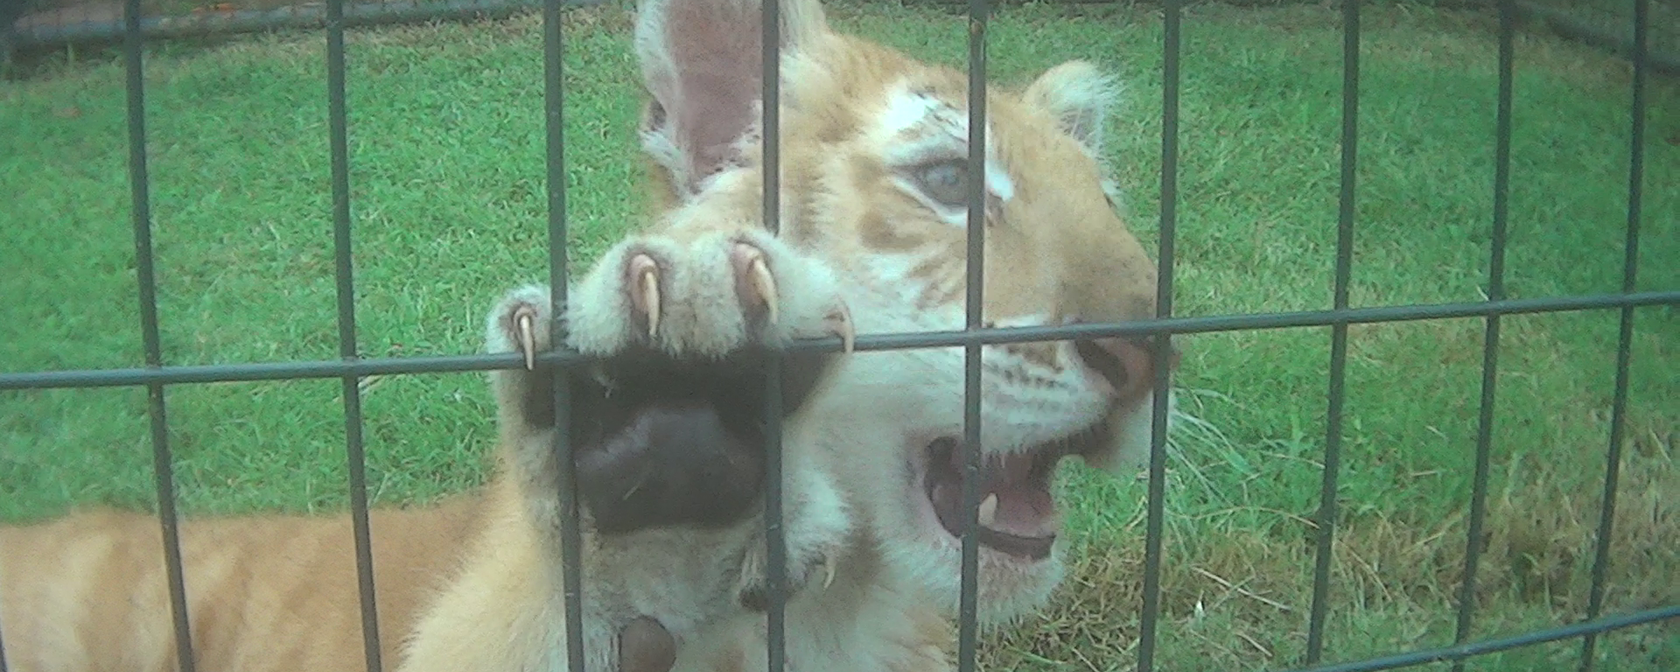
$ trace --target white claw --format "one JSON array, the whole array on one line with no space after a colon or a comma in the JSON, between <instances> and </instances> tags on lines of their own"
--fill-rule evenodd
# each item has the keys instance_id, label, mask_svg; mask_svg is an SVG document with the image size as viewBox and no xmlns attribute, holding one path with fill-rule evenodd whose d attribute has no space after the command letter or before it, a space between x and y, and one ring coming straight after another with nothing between
<instances>
[{"instance_id":1,"label":"white claw","mask_svg":"<svg viewBox=\"0 0 1680 672\"><path fill-rule=\"evenodd\" d=\"M838 336L842 341L842 351L846 354L852 353L855 348L855 329L847 305L842 301L827 318L827 325L832 333Z\"/></svg>"},{"instance_id":2,"label":"white claw","mask_svg":"<svg viewBox=\"0 0 1680 672\"><path fill-rule=\"evenodd\" d=\"M823 584L824 589L829 588L835 579L837 571L835 564L830 560L826 558L822 562L825 576Z\"/></svg>"},{"instance_id":3,"label":"white claw","mask_svg":"<svg viewBox=\"0 0 1680 672\"><path fill-rule=\"evenodd\" d=\"M778 305L775 281L762 257L756 257L751 261L748 271L751 281L755 289L763 298L765 302L769 323L774 324L778 322Z\"/></svg>"},{"instance_id":4,"label":"white claw","mask_svg":"<svg viewBox=\"0 0 1680 672\"><path fill-rule=\"evenodd\" d=\"M993 492L980 502L978 509L978 522L980 526L987 527L991 527L996 519L996 512L998 504L998 496Z\"/></svg>"},{"instance_id":5,"label":"white claw","mask_svg":"<svg viewBox=\"0 0 1680 672\"><path fill-rule=\"evenodd\" d=\"M521 309L516 315L519 344L523 352L527 370L534 370L535 346L533 319L531 311L527 309Z\"/></svg>"},{"instance_id":6,"label":"white claw","mask_svg":"<svg viewBox=\"0 0 1680 672\"><path fill-rule=\"evenodd\" d=\"M650 268L643 271L639 279L644 305L646 306L648 323L648 336L651 340L656 336L660 318L660 295L658 285L657 273L654 269Z\"/></svg>"}]
</instances>

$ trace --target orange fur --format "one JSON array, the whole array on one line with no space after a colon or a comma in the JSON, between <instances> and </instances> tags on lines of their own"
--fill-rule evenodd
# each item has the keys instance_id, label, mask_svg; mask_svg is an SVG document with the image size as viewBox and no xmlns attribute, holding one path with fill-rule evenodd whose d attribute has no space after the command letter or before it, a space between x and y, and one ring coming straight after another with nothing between
<instances>
[{"instance_id":1,"label":"orange fur","mask_svg":"<svg viewBox=\"0 0 1680 672\"><path fill-rule=\"evenodd\" d=\"M192 641L199 670L364 670L364 655L354 541L349 517L339 516L270 516L189 520L180 525L180 537ZM155 516L113 511L91 511L32 526L0 528L0 621L9 669L19 672L163 672L178 669L161 529ZM402 634L411 626L415 613L459 555L462 544L479 519L479 498L466 495L432 507L369 512L383 657L393 661Z\"/></svg>"},{"instance_id":2,"label":"orange fur","mask_svg":"<svg viewBox=\"0 0 1680 672\"><path fill-rule=\"evenodd\" d=\"M661 109L643 121L655 212L649 227L612 248L569 294L570 346L591 354L612 354L641 339L666 355L714 357L763 339L818 336L847 310L859 333L962 329L967 208L933 197L917 170L968 155L957 117L966 111L966 76L863 40L830 32L816 0L783 0L789 50L782 64L782 228L773 236L758 223L763 176L756 141L756 0L644 0L637 34L644 75ZM872 353L845 358L785 427L788 556L802 561L786 616L790 670L945 672L951 667L956 547L923 493L930 442L961 431L962 358L959 349ZM531 425L518 409L525 373L493 374L499 407L498 473L484 490L434 507L371 514L382 651L387 669L415 672L542 670L564 650L551 426ZM1107 199L1100 156L1110 82L1089 64L1073 61L1051 69L1022 90L989 89L985 271L986 319L1012 325L1141 319L1154 311L1155 268ZM348 517L195 519L182 526L189 609L200 671L361 670L363 657L354 550ZM41 525L0 529L0 626L12 671L173 670L174 647L157 521L134 514L88 513ZM660 609L681 643L675 671L743 672L765 668L764 618L720 596L719 580L750 580L762 567L762 521L753 515L724 530L585 535L585 613L621 619L627 609ZM1104 338L1093 355L1067 342L986 347L985 446L987 458L1052 453L1071 437L1095 436L1077 455L1087 463L1118 472L1147 445L1153 371L1137 345ZM980 557L981 616L993 624L1041 605L1062 571L1053 548L1040 557L987 548ZM525 288L492 313L492 351L509 352L507 302L543 307L547 293ZM659 329L631 317L648 295L635 268L656 267ZM780 315L755 334L743 296L757 291ZM743 245L760 258L758 286L730 266ZM592 659L610 661L613 653L597 631ZM537 348L549 347L543 314ZM814 567L835 571L830 585Z\"/></svg>"}]
</instances>

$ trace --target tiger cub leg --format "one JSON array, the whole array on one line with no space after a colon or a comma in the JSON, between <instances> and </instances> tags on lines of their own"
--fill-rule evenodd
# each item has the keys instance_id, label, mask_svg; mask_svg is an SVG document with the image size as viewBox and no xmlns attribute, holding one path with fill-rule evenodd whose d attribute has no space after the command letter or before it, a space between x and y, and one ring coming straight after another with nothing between
<instances>
[{"instance_id":1,"label":"tiger cub leg","mask_svg":"<svg viewBox=\"0 0 1680 672\"><path fill-rule=\"evenodd\" d=\"M740 278L708 283L717 272L761 272L735 254L665 248L660 256L669 272L673 260L693 266L660 281L666 290L655 298L627 296L645 286L648 255L627 243L584 281L571 299L571 343L598 360L571 372L541 368L497 371L490 376L498 407L499 471L489 488L484 527L459 572L422 617L408 643L402 670L544 670L564 667L566 643L562 600L554 386L565 385L583 532L583 644L589 670L611 671L649 651L620 651L620 638L658 649L660 637L648 638L648 618L679 644L710 622L764 608L766 600L763 524L765 382L773 344L796 330L775 331L765 320L765 296L739 298ZM784 444L784 511L790 592L832 578L832 563L851 530L849 517L816 449ZM550 298L545 288L524 287L507 294L489 315L489 351L533 355L549 348ZM826 355L784 357L783 409L793 415L823 378ZM845 329L843 306L814 313L800 328L811 335ZM732 305L737 312L733 332L718 329L720 315Z\"/></svg>"}]
</instances>

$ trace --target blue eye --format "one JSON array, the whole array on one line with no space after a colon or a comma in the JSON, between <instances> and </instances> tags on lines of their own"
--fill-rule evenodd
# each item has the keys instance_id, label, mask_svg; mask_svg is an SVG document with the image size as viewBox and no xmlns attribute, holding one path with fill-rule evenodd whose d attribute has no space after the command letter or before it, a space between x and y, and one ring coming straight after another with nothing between
<instances>
[{"instance_id":1,"label":"blue eye","mask_svg":"<svg viewBox=\"0 0 1680 672\"><path fill-rule=\"evenodd\" d=\"M914 169L913 178L918 188L926 195L942 205L955 209L965 208L969 193L969 176L967 162L962 160L942 160L921 165Z\"/></svg>"}]
</instances>

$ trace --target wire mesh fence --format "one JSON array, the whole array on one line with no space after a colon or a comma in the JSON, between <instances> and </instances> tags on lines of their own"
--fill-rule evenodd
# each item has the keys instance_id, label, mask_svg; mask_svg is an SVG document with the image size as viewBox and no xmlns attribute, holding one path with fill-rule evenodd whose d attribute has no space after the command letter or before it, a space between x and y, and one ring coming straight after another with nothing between
<instances>
[{"instance_id":1,"label":"wire mesh fence","mask_svg":"<svg viewBox=\"0 0 1680 672\"><path fill-rule=\"evenodd\" d=\"M1599 635L1680 617L1680 603L1609 615L1603 614L1626 415L1635 308L1680 305L1680 289L1636 291L1644 177L1649 0L1637 0L1632 42L1631 138L1622 292L1514 300L1505 296L1505 270L1512 125L1513 39L1517 2L1499 0L1499 47L1494 207L1486 301L1351 308L1349 298L1356 220L1355 181L1359 164L1360 2L1342 2L1343 46L1340 184L1333 306L1330 310L1181 317L1173 316L1180 121L1181 2L1164 2L1160 233L1156 320L1047 327L987 327L982 314L986 181L970 181L967 223L966 327L963 331L862 335L855 342L856 352L960 346L965 349L963 460L970 474L981 469L981 347L996 344L1117 337L1155 338L1152 433L1149 458L1143 591L1135 670L1155 670L1162 589L1169 339L1172 335L1301 327L1329 327L1331 340L1322 480L1314 528L1315 563L1303 669L1323 671L1390 670L1437 662L1462 663L1476 656L1559 640L1580 640L1579 669L1591 670ZM367 669L385 669L379 632L369 530L360 380L369 375L484 371L522 367L518 354L369 358L358 355L346 106L345 30L357 26L456 16L494 16L540 5L543 21L549 271L554 333L562 333L568 281L562 10L588 0L487 0L350 4L344 0L260 10L213 10L182 18L161 17L140 0L127 0L116 17L24 25L13 35L35 43L98 36L121 37L126 68L129 179L144 367L0 373L0 390L142 386L146 388L156 493L180 668L195 669L183 571L165 390L169 386L210 382L334 378L340 379ZM326 33L332 204L340 360L181 366L166 364L159 331L148 170L143 47L148 40L187 35L265 30L279 27L322 28ZM1350 325L1478 317L1485 320L1474 476L1453 646L1323 665L1336 527ZM1620 312L1614 391L1588 613L1584 621L1497 639L1472 640L1480 544L1487 503L1501 320L1504 316L1611 309ZM769 670L785 667L786 574L782 524L781 387L776 365L768 382L765 511L770 601L766 618ZM583 669L582 595L589 589L582 571L576 476L567 440L568 387L554 386L568 647L554 668ZM962 496L961 573L957 667L964 672L977 668L979 478L965 478ZM969 173L985 174L985 159L988 1L968 1ZM778 105L764 106L762 223L774 233L781 211ZM762 14L764 100L780 100L780 6L772 1ZM535 357L537 367L567 368L586 362L579 354L558 348ZM794 342L786 352L836 352L838 338ZM6 669L0 630L0 672Z\"/></svg>"},{"instance_id":2,"label":"wire mesh fence","mask_svg":"<svg viewBox=\"0 0 1680 672\"><path fill-rule=\"evenodd\" d=\"M227 35L287 29L322 29L327 23L327 3L286 0L244 0L237 2L211 2L207 0L148 0L142 3L139 29L146 39L159 39ZM8 49L121 40L126 28L125 5L115 0L0 0L0 56ZM347 28L432 21L497 18L541 8L542 0L356 0L345 5L342 16ZM1618 11L1615 0L1604 0L1571 9L1567 0L1517 1L1511 6L1518 17L1547 25L1557 33L1631 57L1633 47L1630 31L1616 29L1625 11ZM1680 55L1675 48L1678 37L1672 28L1647 37L1646 63L1655 73L1680 74ZM1500 0L1420 0L1424 5L1480 9L1493 7ZM1658 4L1650 8L1652 25L1667 26L1680 11L1680 5ZM1304 0L1236 0L1235 4L1275 6ZM564 0L563 7L600 5L606 0ZM1100 4L1113 0L1052 0L1064 4ZM919 0L927 3L960 6L967 0Z\"/></svg>"},{"instance_id":3,"label":"wire mesh fence","mask_svg":"<svg viewBox=\"0 0 1680 672\"><path fill-rule=\"evenodd\" d=\"M541 0L371 0L343 4L334 20L329 3L317 2L258 1L237 6L231 3L158 2L143 3L136 28L146 40L227 35L289 29L321 30L336 20L348 28L458 19L495 18L540 8ZM0 13L0 24L10 24L10 40L15 47L123 40L129 28L127 4L89 2L50 9L29 7L26 0L4 0L15 4ZM565 0L566 7L599 4L602 0Z\"/></svg>"}]
</instances>

